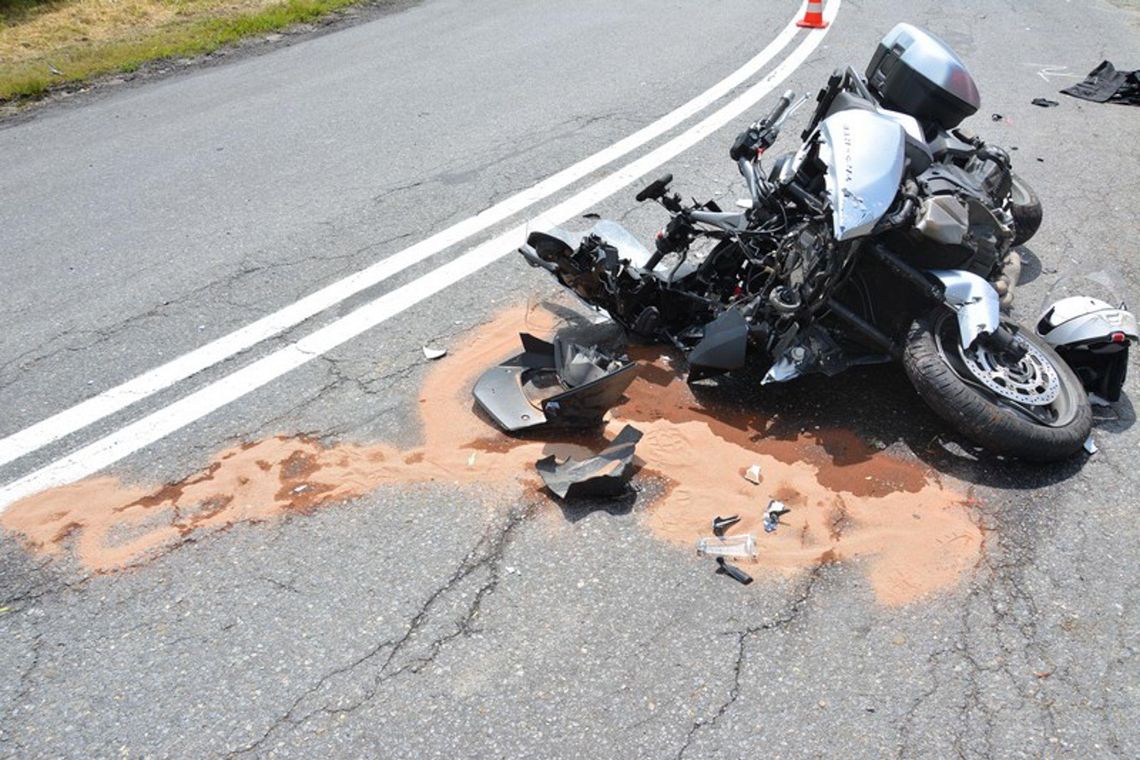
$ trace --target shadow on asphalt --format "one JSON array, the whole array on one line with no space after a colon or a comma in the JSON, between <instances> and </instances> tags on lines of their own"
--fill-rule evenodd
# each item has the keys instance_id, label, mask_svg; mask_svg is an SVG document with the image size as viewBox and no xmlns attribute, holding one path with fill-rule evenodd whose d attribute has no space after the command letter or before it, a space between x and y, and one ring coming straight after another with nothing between
<instances>
[{"instance_id":1,"label":"shadow on asphalt","mask_svg":"<svg viewBox=\"0 0 1140 760\"><path fill-rule=\"evenodd\" d=\"M838 429L851 431L867 442L880 442L888 447L900 442L918 459L936 471L968 483L1012 490L1034 489L1064 481L1079 473L1088 457L1082 453L1062 463L1036 464L990 454L955 433L923 404L898 365L885 365L853 369L834 377L810 376L780 385L760 386L761 374L751 369L721 378L716 386L694 387L703 404L742 406L771 421L768 435L788 439L819 429ZM1134 418L1131 405L1121 403L1115 409L1122 415L1111 423L1125 430ZM818 441L828 451L826 435ZM828 450L834 458L839 453Z\"/></svg>"}]
</instances>

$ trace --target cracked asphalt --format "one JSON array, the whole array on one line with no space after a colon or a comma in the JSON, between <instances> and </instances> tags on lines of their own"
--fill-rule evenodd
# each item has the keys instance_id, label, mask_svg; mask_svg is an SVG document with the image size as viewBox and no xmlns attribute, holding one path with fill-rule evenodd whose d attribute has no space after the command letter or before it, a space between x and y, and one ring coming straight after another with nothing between
<instances>
[{"instance_id":1,"label":"cracked asphalt","mask_svg":"<svg viewBox=\"0 0 1140 760\"><path fill-rule=\"evenodd\" d=\"M647 532L636 519L646 500L559 508L537 494L507 500L491 488L443 483L381 488L359 499L270 522L186 535L154 559L117 574L92 574L68 557L32 554L11 534L0 535L0 756L746 757L1140 757L1140 646L1135 399L1140 387L1135 359L1123 403L1097 414L1098 455L1042 469L967 455L890 366L740 393L743 402L811 426L842 427L969 485L986 538L982 560L957 588L898 608L878 604L865 576L847 562L796 575L761 576L745 590ZM796 9L782 0L532 2L429 0L406 10L257 55L125 88L77 96L0 127L0 254L6 285L0 305L0 435L8 435L223 334L475 213L631 133L721 79L769 42ZM1140 67L1140 14L1101 0L906 4L845 0L833 31L784 86L814 92L836 65L864 66L879 37L899 19L926 25L957 47L979 82L984 108L967 126L1013 151L1015 167L1042 195L1046 223L1031 245L1014 315L1027 322L1063 276L1106 269L1133 303L1140 294L1134 207L1140 192L1137 110L1056 96L1072 79L1038 74L1044 67L1082 75L1106 57L1122 68ZM171 483L199 470L225 445L304 432L328 442L418 443L424 344L454 346L503 307L555 294L549 280L510 257L116 465L112 473L132 482ZM461 246L413 268L288 331L61 442L0 468L5 483L241 367L459 254ZM742 190L727 154L735 124L668 163L682 193L730 204ZM634 206L630 190L597 206L647 239L661 223L658 212ZM1050 110L1029 105L1039 95L1062 101Z\"/></svg>"}]
</instances>

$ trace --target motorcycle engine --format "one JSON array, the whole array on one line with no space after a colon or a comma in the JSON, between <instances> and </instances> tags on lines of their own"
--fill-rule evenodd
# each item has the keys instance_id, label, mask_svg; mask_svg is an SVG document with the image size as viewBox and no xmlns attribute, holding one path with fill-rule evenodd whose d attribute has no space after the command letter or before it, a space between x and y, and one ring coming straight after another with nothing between
<instances>
[{"instance_id":1,"label":"motorcycle engine","mask_svg":"<svg viewBox=\"0 0 1140 760\"><path fill-rule=\"evenodd\" d=\"M960 163L937 161L916 178L921 203L912 228L894 232L894 249L900 251L915 265L925 268L964 269L987 279L996 274L1005 261L1014 237L1012 218L1002 205L1010 190L1009 158L997 149L987 149Z\"/></svg>"}]
</instances>

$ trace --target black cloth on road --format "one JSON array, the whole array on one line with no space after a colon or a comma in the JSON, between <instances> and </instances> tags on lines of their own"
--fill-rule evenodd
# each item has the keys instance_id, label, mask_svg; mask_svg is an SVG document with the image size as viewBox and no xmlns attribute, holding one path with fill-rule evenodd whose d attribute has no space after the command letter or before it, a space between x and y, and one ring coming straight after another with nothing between
<instances>
[{"instance_id":1,"label":"black cloth on road","mask_svg":"<svg viewBox=\"0 0 1140 760\"><path fill-rule=\"evenodd\" d=\"M1140 70L1132 71L1117 71L1111 62L1106 60L1090 72L1085 81L1060 91L1064 94L1095 102L1116 102L1140 106Z\"/></svg>"}]
</instances>

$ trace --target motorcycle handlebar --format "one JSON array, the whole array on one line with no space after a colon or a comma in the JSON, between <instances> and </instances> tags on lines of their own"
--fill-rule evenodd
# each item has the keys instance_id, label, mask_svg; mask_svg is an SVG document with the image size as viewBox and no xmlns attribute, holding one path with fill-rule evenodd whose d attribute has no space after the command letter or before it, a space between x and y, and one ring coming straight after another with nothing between
<instances>
[{"instance_id":1,"label":"motorcycle handlebar","mask_svg":"<svg viewBox=\"0 0 1140 760\"><path fill-rule=\"evenodd\" d=\"M791 105L795 97L794 91L788 90L782 95L773 111L758 124L770 127L779 123L785 115L788 109Z\"/></svg>"}]
</instances>

